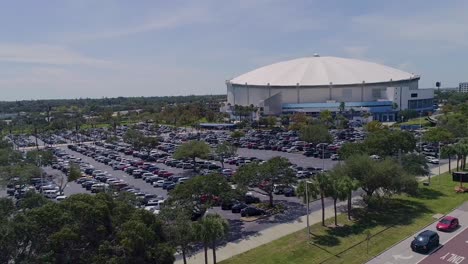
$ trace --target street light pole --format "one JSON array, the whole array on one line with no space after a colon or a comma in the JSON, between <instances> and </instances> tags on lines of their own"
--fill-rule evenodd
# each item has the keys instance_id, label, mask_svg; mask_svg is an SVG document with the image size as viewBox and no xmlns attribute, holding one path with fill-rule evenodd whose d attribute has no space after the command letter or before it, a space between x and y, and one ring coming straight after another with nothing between
<instances>
[{"instance_id":1,"label":"street light pole","mask_svg":"<svg viewBox=\"0 0 468 264\"><path fill-rule=\"evenodd\" d=\"M306 198L307 206L306 204L307 216L306 221L307 227L308 239L309 241L311 237L310 232L309 215L309 204L310 200L309 202L308 187L308 181L305 181L305 186Z\"/></svg>"},{"instance_id":2,"label":"street light pole","mask_svg":"<svg viewBox=\"0 0 468 264\"><path fill-rule=\"evenodd\" d=\"M422 128L422 112L421 110L419 115L420 117L420 151L422 154L422 132L421 134Z\"/></svg>"},{"instance_id":3,"label":"street light pole","mask_svg":"<svg viewBox=\"0 0 468 264\"><path fill-rule=\"evenodd\" d=\"M324 152L325 146L323 143L322 148L322 170L325 170L324 165L325 164L324 159L324 155L325 157Z\"/></svg>"},{"instance_id":4,"label":"street light pole","mask_svg":"<svg viewBox=\"0 0 468 264\"><path fill-rule=\"evenodd\" d=\"M310 208L309 210L310 198L308 192L308 184L311 183L313 183L307 180L305 181L306 197L307 207L306 205L307 215L306 220L308 236L308 237L309 242L311 238L310 225L309 220L309 216Z\"/></svg>"},{"instance_id":5,"label":"street light pole","mask_svg":"<svg viewBox=\"0 0 468 264\"><path fill-rule=\"evenodd\" d=\"M441 155L440 140L438 143L438 161L439 159L438 168L438 175L440 179L441 170L440 159L441 159Z\"/></svg>"}]
</instances>

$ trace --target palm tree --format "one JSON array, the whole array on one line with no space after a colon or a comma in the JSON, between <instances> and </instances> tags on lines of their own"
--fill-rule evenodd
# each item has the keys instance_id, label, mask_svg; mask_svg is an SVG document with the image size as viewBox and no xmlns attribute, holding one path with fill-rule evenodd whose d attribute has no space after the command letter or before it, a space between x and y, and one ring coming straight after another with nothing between
<instances>
[{"instance_id":1,"label":"palm tree","mask_svg":"<svg viewBox=\"0 0 468 264\"><path fill-rule=\"evenodd\" d=\"M213 263L216 264L216 247L217 241L223 238L228 234L229 230L229 225L227 221L217 214L208 214L204 217L203 217L195 227L196 233L199 241L203 243L204 247L205 259L205 264L208 264L208 246L211 245L213 253Z\"/></svg>"},{"instance_id":2,"label":"palm tree","mask_svg":"<svg viewBox=\"0 0 468 264\"><path fill-rule=\"evenodd\" d=\"M447 145L441 148L441 157L444 158L448 158L449 162L449 172L451 172L451 160L452 156L456 155L457 153L454 146L452 145Z\"/></svg>"},{"instance_id":3,"label":"palm tree","mask_svg":"<svg viewBox=\"0 0 468 264\"><path fill-rule=\"evenodd\" d=\"M351 179L344 174L343 167L340 166L333 170L328 174L329 176L328 191L333 200L334 208L334 218L335 226L338 226L337 219L337 207L336 205L338 200L342 201L348 198L349 189L350 187Z\"/></svg>"},{"instance_id":4,"label":"palm tree","mask_svg":"<svg viewBox=\"0 0 468 264\"><path fill-rule=\"evenodd\" d=\"M307 180L299 182L297 189L297 195L298 197L302 197L304 203L306 203L307 208L307 212L310 212L310 202L316 199L319 193L319 190L317 189L317 185ZM309 226L308 219L307 217L307 226ZM308 231L309 233L310 231L310 227Z\"/></svg>"},{"instance_id":5,"label":"palm tree","mask_svg":"<svg viewBox=\"0 0 468 264\"><path fill-rule=\"evenodd\" d=\"M345 111L345 102L340 102L339 107L339 112L341 113Z\"/></svg>"},{"instance_id":6,"label":"palm tree","mask_svg":"<svg viewBox=\"0 0 468 264\"><path fill-rule=\"evenodd\" d=\"M322 213L322 225L325 226L325 207L324 200L328 194L330 189L330 182L329 175L324 173L320 173L318 174L317 174L314 181L315 187L318 191L320 196L321 201Z\"/></svg>"}]
</instances>

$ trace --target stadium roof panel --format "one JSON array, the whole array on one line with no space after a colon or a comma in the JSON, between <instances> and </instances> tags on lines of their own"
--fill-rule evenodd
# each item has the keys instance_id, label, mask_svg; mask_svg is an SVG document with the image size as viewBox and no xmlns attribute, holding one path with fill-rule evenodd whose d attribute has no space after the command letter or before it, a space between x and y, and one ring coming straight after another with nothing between
<instances>
[{"instance_id":1,"label":"stadium roof panel","mask_svg":"<svg viewBox=\"0 0 468 264\"><path fill-rule=\"evenodd\" d=\"M314 56L285 61L262 67L246 73L230 80L231 83L240 85L283 86L294 86L298 85L303 86L343 85L367 83L379 83L404 80L419 79L420 76L380 64L354 59L331 57L326 57Z\"/></svg>"}]
</instances>

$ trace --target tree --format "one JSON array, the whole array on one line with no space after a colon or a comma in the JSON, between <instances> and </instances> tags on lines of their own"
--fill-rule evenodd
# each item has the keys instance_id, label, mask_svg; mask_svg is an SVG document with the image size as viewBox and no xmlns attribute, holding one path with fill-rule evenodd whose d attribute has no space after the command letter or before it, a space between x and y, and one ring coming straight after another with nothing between
<instances>
[{"instance_id":1,"label":"tree","mask_svg":"<svg viewBox=\"0 0 468 264\"><path fill-rule=\"evenodd\" d=\"M339 112L341 113L345 111L345 102L340 102L339 107Z\"/></svg>"},{"instance_id":2,"label":"tree","mask_svg":"<svg viewBox=\"0 0 468 264\"><path fill-rule=\"evenodd\" d=\"M68 184L68 183L76 180L82 176L82 174L79 166L75 163L71 163L70 166L67 177L65 179L62 175L58 176L61 177L58 179L59 183L59 192L63 194L64 190Z\"/></svg>"},{"instance_id":3,"label":"tree","mask_svg":"<svg viewBox=\"0 0 468 264\"><path fill-rule=\"evenodd\" d=\"M316 186L315 188L319 191L319 195L321 200L322 214L322 225L325 226L325 205L324 200L330 192L330 180L328 175L324 173L320 173L315 176L314 181L313 181Z\"/></svg>"},{"instance_id":4,"label":"tree","mask_svg":"<svg viewBox=\"0 0 468 264\"><path fill-rule=\"evenodd\" d=\"M139 151L144 150L146 150L148 155L149 155L150 151L154 148L159 144L159 142L158 138L149 136L146 136L141 132L137 130L133 129L129 129L125 134L123 137L124 141L125 142L129 144L134 148Z\"/></svg>"},{"instance_id":5,"label":"tree","mask_svg":"<svg viewBox=\"0 0 468 264\"><path fill-rule=\"evenodd\" d=\"M324 110L320 112L320 116L319 118L322 123L323 124L328 127L330 127L333 121L333 116L331 111L327 110Z\"/></svg>"},{"instance_id":6,"label":"tree","mask_svg":"<svg viewBox=\"0 0 468 264\"><path fill-rule=\"evenodd\" d=\"M296 192L298 197L300 197L303 199L303 203L305 203L307 207L307 212L310 212L310 203L316 199L319 193L319 191L315 183L305 180L307 181L300 181L297 188ZM308 227L309 226L309 222L307 222ZM310 227L308 231L309 233L310 231Z\"/></svg>"},{"instance_id":7,"label":"tree","mask_svg":"<svg viewBox=\"0 0 468 264\"><path fill-rule=\"evenodd\" d=\"M329 172L327 176L328 178L328 188L327 192L333 200L334 210L334 218L335 226L339 225L338 224L337 219L337 200L344 201L348 197L349 191L351 184L352 179L351 179L344 174L344 169L340 166L337 168L335 168Z\"/></svg>"},{"instance_id":8,"label":"tree","mask_svg":"<svg viewBox=\"0 0 468 264\"><path fill-rule=\"evenodd\" d=\"M290 118L290 119L292 123L289 127L289 129L294 130L301 130L304 126L308 124L309 120L309 119L305 113L294 113Z\"/></svg>"},{"instance_id":9,"label":"tree","mask_svg":"<svg viewBox=\"0 0 468 264\"><path fill-rule=\"evenodd\" d=\"M412 153L408 153L410 154L403 155L401 158L401 165L406 172L412 175L417 176L425 176L429 175L430 172L429 167L425 158L423 155Z\"/></svg>"},{"instance_id":10,"label":"tree","mask_svg":"<svg viewBox=\"0 0 468 264\"><path fill-rule=\"evenodd\" d=\"M440 151L441 151L441 158L448 158L449 162L448 164L449 166L449 172L451 172L451 161L453 156L457 154L455 147L452 145L445 145L447 146L443 146Z\"/></svg>"},{"instance_id":11,"label":"tree","mask_svg":"<svg viewBox=\"0 0 468 264\"><path fill-rule=\"evenodd\" d=\"M399 155L400 152L407 153L413 151L416 147L416 140L413 134L405 131L393 130L381 130L369 134L364 143L369 154L374 154L382 156L394 156Z\"/></svg>"},{"instance_id":12,"label":"tree","mask_svg":"<svg viewBox=\"0 0 468 264\"><path fill-rule=\"evenodd\" d=\"M344 170L350 178L358 181L360 186L366 194L367 198L370 198L378 190L388 195L391 195L395 193L406 193L413 194L416 190L418 185L414 176L407 173L404 170L394 159L388 158L381 161L374 161L366 155L356 155L346 159Z\"/></svg>"},{"instance_id":13,"label":"tree","mask_svg":"<svg viewBox=\"0 0 468 264\"><path fill-rule=\"evenodd\" d=\"M53 164L56 160L56 158L51 150L31 150L26 153L26 159L29 163L33 164L37 164L39 166L49 166Z\"/></svg>"},{"instance_id":14,"label":"tree","mask_svg":"<svg viewBox=\"0 0 468 264\"><path fill-rule=\"evenodd\" d=\"M165 207L160 214L166 224L164 225L166 233L168 234L169 241L173 246L179 250L183 258L184 264L187 264L187 256L191 253L193 249L193 245L196 241L196 233L195 222L191 221L190 214L185 208L175 207Z\"/></svg>"},{"instance_id":15,"label":"tree","mask_svg":"<svg viewBox=\"0 0 468 264\"><path fill-rule=\"evenodd\" d=\"M224 238L228 234L229 230L229 225L227 221L218 214L208 214L201 219L195 227L196 233L199 241L203 243L204 247L205 255L205 263L208 264L208 258L207 254L208 246L212 246L213 258L213 264L217 263L216 258L216 249L217 241Z\"/></svg>"},{"instance_id":16,"label":"tree","mask_svg":"<svg viewBox=\"0 0 468 264\"><path fill-rule=\"evenodd\" d=\"M194 177L187 181L183 184L178 186L173 190L167 204L184 206L188 209L192 210L194 206L203 211L212 206L221 199L222 200L227 200L231 198L235 195L232 191L231 185L227 182L226 178L219 174L212 174L208 175L203 175Z\"/></svg>"},{"instance_id":17,"label":"tree","mask_svg":"<svg viewBox=\"0 0 468 264\"><path fill-rule=\"evenodd\" d=\"M296 181L296 177L290 168L289 169L290 163L286 158L280 157L274 157L262 164L254 163L242 166L234 176L234 180L238 185L239 188L245 189L249 189L253 186L261 186L261 192L269 197L269 206L273 208L273 193L275 184L282 185L290 185Z\"/></svg>"},{"instance_id":18,"label":"tree","mask_svg":"<svg viewBox=\"0 0 468 264\"><path fill-rule=\"evenodd\" d=\"M423 141L435 143L440 142L448 142L452 140L453 140L454 136L450 131L444 128L438 127L434 127L436 128L431 128L423 134Z\"/></svg>"},{"instance_id":19,"label":"tree","mask_svg":"<svg viewBox=\"0 0 468 264\"><path fill-rule=\"evenodd\" d=\"M364 126L365 130L369 132L377 132L385 129L386 127L380 122L375 120L368 123Z\"/></svg>"},{"instance_id":20,"label":"tree","mask_svg":"<svg viewBox=\"0 0 468 264\"><path fill-rule=\"evenodd\" d=\"M222 143L217 145L217 149L216 147L215 152L217 154L220 159L220 161L223 169L224 167L224 159L230 157L234 156L237 152L237 147L233 146L233 145L226 141Z\"/></svg>"},{"instance_id":21,"label":"tree","mask_svg":"<svg viewBox=\"0 0 468 264\"><path fill-rule=\"evenodd\" d=\"M235 139L239 139L243 137L244 137L245 134L241 131L238 130L234 131L231 133L231 137Z\"/></svg>"},{"instance_id":22,"label":"tree","mask_svg":"<svg viewBox=\"0 0 468 264\"><path fill-rule=\"evenodd\" d=\"M117 200L106 194L101 193L94 196L86 194L76 194L59 203L49 202L27 210L18 207L5 218L0 226L1 233L0 240L0 263L6 263L140 263L144 264L155 263L168 264L174 262L174 250L167 240L167 235L162 228L163 224L154 214Z\"/></svg>"},{"instance_id":23,"label":"tree","mask_svg":"<svg viewBox=\"0 0 468 264\"><path fill-rule=\"evenodd\" d=\"M300 138L304 141L305 141L314 145L314 146L320 143L329 143L332 141L332 137L327 128L323 125L307 125L302 128L300 132Z\"/></svg>"},{"instance_id":24,"label":"tree","mask_svg":"<svg viewBox=\"0 0 468 264\"><path fill-rule=\"evenodd\" d=\"M363 143L349 142L345 142L339 150L339 154L340 158L345 160L350 157L356 155L370 154L368 152L367 146Z\"/></svg>"},{"instance_id":25,"label":"tree","mask_svg":"<svg viewBox=\"0 0 468 264\"><path fill-rule=\"evenodd\" d=\"M196 158L205 159L207 158L211 151L211 150L208 144L207 144L203 141L195 140L193 140L183 144L179 147L178 147L173 156L176 159L191 159L194 165L196 165ZM197 166L194 166L195 171Z\"/></svg>"}]
</instances>

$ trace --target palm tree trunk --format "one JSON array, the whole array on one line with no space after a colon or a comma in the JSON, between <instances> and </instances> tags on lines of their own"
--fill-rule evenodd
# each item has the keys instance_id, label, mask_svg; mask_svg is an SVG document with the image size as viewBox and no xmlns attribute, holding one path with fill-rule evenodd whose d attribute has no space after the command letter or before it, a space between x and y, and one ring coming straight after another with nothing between
<instances>
[{"instance_id":1,"label":"palm tree trunk","mask_svg":"<svg viewBox=\"0 0 468 264\"><path fill-rule=\"evenodd\" d=\"M335 226L337 226L337 208L336 206L337 200L338 199L334 198L334 218Z\"/></svg>"},{"instance_id":2,"label":"palm tree trunk","mask_svg":"<svg viewBox=\"0 0 468 264\"><path fill-rule=\"evenodd\" d=\"M187 260L185 250L183 247L182 252L183 260L184 264L187 264Z\"/></svg>"},{"instance_id":3,"label":"palm tree trunk","mask_svg":"<svg viewBox=\"0 0 468 264\"><path fill-rule=\"evenodd\" d=\"M449 173L451 173L451 155L448 155L449 163Z\"/></svg>"},{"instance_id":4,"label":"palm tree trunk","mask_svg":"<svg viewBox=\"0 0 468 264\"><path fill-rule=\"evenodd\" d=\"M324 195L322 191L320 195L321 196L321 200L322 212L322 225L325 226L325 210L324 199Z\"/></svg>"},{"instance_id":5,"label":"palm tree trunk","mask_svg":"<svg viewBox=\"0 0 468 264\"><path fill-rule=\"evenodd\" d=\"M216 243L214 240L212 244L213 260L213 264L216 264L217 263L216 258Z\"/></svg>"},{"instance_id":6,"label":"palm tree trunk","mask_svg":"<svg viewBox=\"0 0 468 264\"><path fill-rule=\"evenodd\" d=\"M208 249L207 244L204 244L204 250L205 260L205 264L208 264Z\"/></svg>"},{"instance_id":7,"label":"palm tree trunk","mask_svg":"<svg viewBox=\"0 0 468 264\"><path fill-rule=\"evenodd\" d=\"M269 194L269 204L270 208L273 208L273 194L271 191Z\"/></svg>"},{"instance_id":8,"label":"palm tree trunk","mask_svg":"<svg viewBox=\"0 0 468 264\"><path fill-rule=\"evenodd\" d=\"M456 159L457 158L456 170L459 171L459 156L457 155Z\"/></svg>"},{"instance_id":9,"label":"palm tree trunk","mask_svg":"<svg viewBox=\"0 0 468 264\"><path fill-rule=\"evenodd\" d=\"M351 191L348 195L347 207L348 215L348 220L351 220L351 216L352 204L352 194Z\"/></svg>"}]
</instances>

